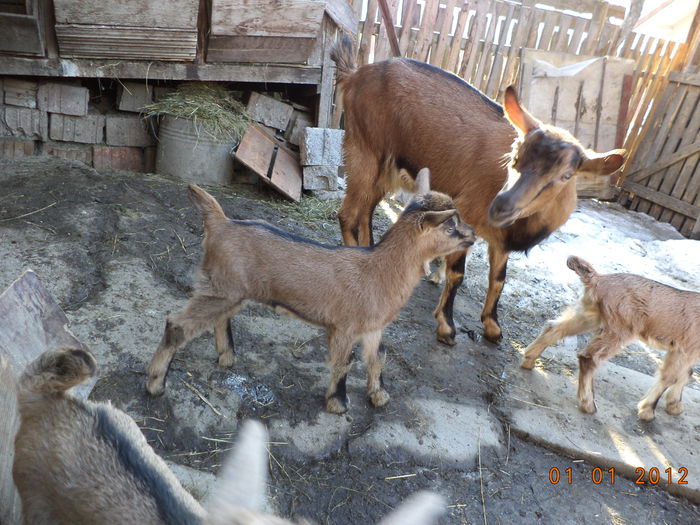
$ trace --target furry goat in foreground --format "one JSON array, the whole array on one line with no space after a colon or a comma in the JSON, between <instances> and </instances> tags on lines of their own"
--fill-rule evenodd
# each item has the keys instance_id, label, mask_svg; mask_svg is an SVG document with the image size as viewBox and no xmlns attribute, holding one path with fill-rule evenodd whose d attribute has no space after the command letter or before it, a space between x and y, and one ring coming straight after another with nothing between
<instances>
[{"instance_id":1,"label":"furry goat in foreground","mask_svg":"<svg viewBox=\"0 0 700 525\"><path fill-rule=\"evenodd\" d=\"M221 366L231 366L233 362L233 346L229 319L248 299L265 304L327 329L331 378L326 394L326 411L340 413L347 411L346 378L352 362L352 344L361 338L363 344L363 355L368 367L367 389L370 400L375 407L384 406L390 399L382 385L382 370L386 356L380 345L383 328L395 319L421 278L424 261L457 251L466 251L475 241L473 229L461 222L451 197L429 190L429 170L422 169L417 185L418 193L378 245L371 248L329 246L292 236L264 222L229 220L216 200L196 185L189 185L189 197L204 216L203 260L193 296L183 310L168 318L162 340L147 369L147 391L154 395L163 394L165 378L175 351L204 330L214 326L216 348Z\"/></svg>"},{"instance_id":2,"label":"furry goat in foreground","mask_svg":"<svg viewBox=\"0 0 700 525\"><path fill-rule=\"evenodd\" d=\"M235 448L225 462L205 510L182 487L163 461L149 446L137 425L128 415L106 403L96 403L71 397L66 391L94 374L96 370L95 360L89 352L76 348L62 348L57 351L46 352L27 367L19 382L18 390L21 424L15 443L13 478L21 496L25 524L29 525L176 524L239 525L293 525L290 521L265 513L267 466L267 432L261 424L251 421L243 425ZM444 505L439 496L429 493L418 493L382 521L383 525L429 525L444 511Z\"/></svg>"},{"instance_id":3,"label":"furry goat in foreground","mask_svg":"<svg viewBox=\"0 0 700 525\"><path fill-rule=\"evenodd\" d=\"M666 355L655 384L638 404L638 415L641 420L652 420L657 403L666 390L666 411L674 416L682 412L681 398L683 389L692 374L692 367L700 357L700 293L680 290L636 275L622 273L599 275L588 262L571 255L566 264L579 275L585 287L585 293L578 303L569 308L558 320L548 323L538 338L526 348L521 367L532 370L536 360L546 348L565 337L587 331L599 330L586 347L578 354L580 371L578 392L579 406L584 413L596 412L593 389L593 376L596 368L617 353L630 341L639 339L652 346L666 350Z\"/></svg>"}]
</instances>

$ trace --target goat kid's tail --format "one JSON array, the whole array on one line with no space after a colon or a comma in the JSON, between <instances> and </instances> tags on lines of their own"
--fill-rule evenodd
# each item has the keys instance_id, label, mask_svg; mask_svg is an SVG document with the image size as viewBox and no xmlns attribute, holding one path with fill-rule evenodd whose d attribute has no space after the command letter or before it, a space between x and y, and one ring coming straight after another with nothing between
<instances>
[{"instance_id":1,"label":"goat kid's tail","mask_svg":"<svg viewBox=\"0 0 700 525\"><path fill-rule=\"evenodd\" d=\"M48 351L43 353L26 367L19 380L18 387L20 391L42 394L51 394L65 391L81 383L94 376L97 371L97 362L90 352L81 348L71 347L62 347L57 350Z\"/></svg>"},{"instance_id":2,"label":"goat kid's tail","mask_svg":"<svg viewBox=\"0 0 700 525\"><path fill-rule=\"evenodd\" d=\"M570 256L567 260L567 266L572 270L577 273L584 285L590 284L598 275L594 268L587 261L575 256Z\"/></svg>"},{"instance_id":3,"label":"goat kid's tail","mask_svg":"<svg viewBox=\"0 0 700 525\"><path fill-rule=\"evenodd\" d=\"M336 79L338 84L341 84L354 73L357 68L354 57L352 40L348 36L344 34L339 41L334 44L330 53L330 57L336 64Z\"/></svg>"},{"instance_id":4,"label":"goat kid's tail","mask_svg":"<svg viewBox=\"0 0 700 525\"><path fill-rule=\"evenodd\" d=\"M213 223L227 220L223 209L213 196L195 184L190 184L188 187L188 197L204 217L204 222L206 227L210 227Z\"/></svg>"}]
</instances>

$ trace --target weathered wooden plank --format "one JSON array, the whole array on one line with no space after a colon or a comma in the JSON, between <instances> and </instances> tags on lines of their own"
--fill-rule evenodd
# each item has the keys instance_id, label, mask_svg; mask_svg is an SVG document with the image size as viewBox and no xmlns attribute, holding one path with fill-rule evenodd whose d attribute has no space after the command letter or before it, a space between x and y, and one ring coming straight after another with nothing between
<instances>
[{"instance_id":1,"label":"weathered wooden plank","mask_svg":"<svg viewBox=\"0 0 700 525\"><path fill-rule=\"evenodd\" d=\"M199 0L170 0L166 2L154 2L142 0L121 0L117 2L106 3L87 0L54 0L56 23L61 24L80 24L123 25L127 24L136 27L160 27L196 29L199 4Z\"/></svg>"},{"instance_id":2,"label":"weathered wooden plank","mask_svg":"<svg viewBox=\"0 0 700 525\"><path fill-rule=\"evenodd\" d=\"M213 36L257 36L276 37L281 36L310 38L318 35L325 9L325 0L277 0L273 2L266 0L213 0L211 16L211 30Z\"/></svg>"},{"instance_id":3,"label":"weathered wooden plank","mask_svg":"<svg viewBox=\"0 0 700 525\"><path fill-rule=\"evenodd\" d=\"M389 28L383 12L384 8L381 1L379 3L381 17L380 20L380 26L375 48L374 63L393 56L401 56L400 46L397 50L393 49L392 39L394 39L398 47L398 40L396 34L397 13L400 0L385 0L386 6L388 10L387 14L390 18L393 25ZM390 29L392 33L389 33Z\"/></svg>"},{"instance_id":4,"label":"weathered wooden plank","mask_svg":"<svg viewBox=\"0 0 700 525\"><path fill-rule=\"evenodd\" d=\"M588 25L588 20L581 18L577 17L576 21L571 38L567 51L572 54L581 54L580 51L581 45L585 35L586 26Z\"/></svg>"},{"instance_id":5,"label":"weathered wooden plank","mask_svg":"<svg viewBox=\"0 0 700 525\"><path fill-rule=\"evenodd\" d=\"M271 63L249 64L199 64L172 62L154 62L129 60L81 59L65 60L47 59L33 59L0 55L0 70L9 75L20 75L77 78L87 77L94 78L150 79L155 80L186 80L275 83L307 84L318 85L321 78L321 66L288 65Z\"/></svg>"},{"instance_id":6,"label":"weathered wooden plank","mask_svg":"<svg viewBox=\"0 0 700 525\"><path fill-rule=\"evenodd\" d=\"M634 182L626 180L623 185L623 189L644 199L650 201L694 219L700 214L700 206L694 205L684 201L675 198Z\"/></svg>"},{"instance_id":7,"label":"weathered wooden plank","mask_svg":"<svg viewBox=\"0 0 700 525\"><path fill-rule=\"evenodd\" d=\"M19 427L19 419L13 385L19 375L28 364L45 351L67 345L86 348L67 328L69 322L53 297L43 286L34 272L28 270L6 290L0 296L0 388L0 472L0 522L7 524L20 523L21 507L20 500L12 481L12 464L14 456L14 437ZM73 389L73 393L81 397L87 397L97 378Z\"/></svg>"},{"instance_id":8,"label":"weathered wooden plank","mask_svg":"<svg viewBox=\"0 0 700 525\"><path fill-rule=\"evenodd\" d=\"M451 72L457 73L459 69L459 65L460 53L462 45L464 32L467 24L469 13L469 0L464 0L461 4L460 11L458 15L458 20L455 33L450 43L448 55L443 66L447 70Z\"/></svg>"},{"instance_id":9,"label":"weathered wooden plank","mask_svg":"<svg viewBox=\"0 0 700 525\"><path fill-rule=\"evenodd\" d=\"M366 19L364 23L357 51L358 65L363 65L368 63L371 50L373 36L375 31L375 25L378 15L378 9L377 0L369 0L367 10Z\"/></svg>"},{"instance_id":10,"label":"weathered wooden plank","mask_svg":"<svg viewBox=\"0 0 700 525\"><path fill-rule=\"evenodd\" d=\"M439 0L426 0L416 45L412 54L412 58L422 61L427 61L433 39L435 23L437 18L440 3Z\"/></svg>"},{"instance_id":11,"label":"weathered wooden plank","mask_svg":"<svg viewBox=\"0 0 700 525\"><path fill-rule=\"evenodd\" d=\"M2 31L0 31L0 51L16 54L44 56L44 45L37 17L28 15L16 14L0 13L0 27L2 27Z\"/></svg>"},{"instance_id":12,"label":"weathered wooden plank","mask_svg":"<svg viewBox=\"0 0 700 525\"><path fill-rule=\"evenodd\" d=\"M647 178L672 165L682 161L688 157L700 152L700 144L693 142L680 148L670 156L662 157L658 162L651 166L638 171L629 173L628 177L632 181L639 183Z\"/></svg>"},{"instance_id":13,"label":"weathered wooden plank","mask_svg":"<svg viewBox=\"0 0 700 525\"><path fill-rule=\"evenodd\" d=\"M436 46L434 52L431 53L431 63L439 67L444 67L446 64L446 58L445 53L449 39L449 33L452 27L453 23L455 9L457 5L458 0L446 0L442 23L439 29L439 34Z\"/></svg>"},{"instance_id":14,"label":"weathered wooden plank","mask_svg":"<svg viewBox=\"0 0 700 525\"><path fill-rule=\"evenodd\" d=\"M301 197L303 175L298 159L285 148L278 147L270 175L270 183L285 195L295 201L299 201Z\"/></svg>"},{"instance_id":15,"label":"weathered wooden plank","mask_svg":"<svg viewBox=\"0 0 700 525\"><path fill-rule=\"evenodd\" d=\"M277 144L274 140L257 125L251 123L248 127L235 153L235 158L251 169L261 177L267 179L270 167Z\"/></svg>"},{"instance_id":16,"label":"weathered wooden plank","mask_svg":"<svg viewBox=\"0 0 700 525\"><path fill-rule=\"evenodd\" d=\"M420 8L416 9L418 6L416 0L404 0L404 7L402 16L401 33L399 41L399 46L403 56L408 56L408 48L414 17L416 12L420 13Z\"/></svg>"},{"instance_id":17,"label":"weathered wooden plank","mask_svg":"<svg viewBox=\"0 0 700 525\"><path fill-rule=\"evenodd\" d=\"M492 98L496 98L498 94L498 87L500 83L503 71L504 48L513 18L516 6L512 5L504 5L504 8L507 8L505 18L500 28L500 32L498 36L498 41L491 70L485 85L485 93Z\"/></svg>"},{"instance_id":18,"label":"weathered wooden plank","mask_svg":"<svg viewBox=\"0 0 700 525\"><path fill-rule=\"evenodd\" d=\"M112 26L57 24L56 31L61 57L76 58L111 58L145 60L193 60L196 54L197 30L193 30Z\"/></svg>"},{"instance_id":19,"label":"weathered wooden plank","mask_svg":"<svg viewBox=\"0 0 700 525\"><path fill-rule=\"evenodd\" d=\"M692 73L673 71L675 72L670 73L669 78L670 82L677 82L694 86L700 87L700 73Z\"/></svg>"},{"instance_id":20,"label":"weathered wooden plank","mask_svg":"<svg viewBox=\"0 0 700 525\"><path fill-rule=\"evenodd\" d=\"M552 40L555 30L558 25L561 14L557 12L552 12L550 11L545 13L544 24L541 36L536 49L547 51L551 49Z\"/></svg>"},{"instance_id":21,"label":"weathered wooden plank","mask_svg":"<svg viewBox=\"0 0 700 525\"><path fill-rule=\"evenodd\" d=\"M326 12L338 27L354 35L357 34L358 26L358 19L354 12L353 7L349 4L347 0L326 0Z\"/></svg>"},{"instance_id":22,"label":"weathered wooden plank","mask_svg":"<svg viewBox=\"0 0 700 525\"><path fill-rule=\"evenodd\" d=\"M491 51L494 45L496 30L501 23L501 19L504 14L503 10L506 6L501 3L496 3L491 12L491 17L479 59L476 72L474 76L472 84L483 93L486 89L486 81L493 64L493 57Z\"/></svg>"}]
</instances>

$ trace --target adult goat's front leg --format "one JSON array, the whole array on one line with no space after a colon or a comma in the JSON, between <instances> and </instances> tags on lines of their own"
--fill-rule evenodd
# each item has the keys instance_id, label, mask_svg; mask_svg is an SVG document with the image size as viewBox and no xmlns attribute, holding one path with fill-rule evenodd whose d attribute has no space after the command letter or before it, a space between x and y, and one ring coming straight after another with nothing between
<instances>
[{"instance_id":1,"label":"adult goat's front leg","mask_svg":"<svg viewBox=\"0 0 700 525\"><path fill-rule=\"evenodd\" d=\"M502 336L502 332L498 320L498 304L505 282L509 252L503 250L495 247L490 243L488 247L489 261L489 281L487 294L481 316L481 320L484 328L484 335L486 339L494 343L499 342Z\"/></svg>"},{"instance_id":2,"label":"adult goat's front leg","mask_svg":"<svg viewBox=\"0 0 700 525\"><path fill-rule=\"evenodd\" d=\"M468 251L452 253L445 257L446 271L446 282L434 314L438 324L436 333L438 341L450 345L454 345L456 332L454 321L454 302L456 294L464 279L464 270L466 258Z\"/></svg>"}]
</instances>

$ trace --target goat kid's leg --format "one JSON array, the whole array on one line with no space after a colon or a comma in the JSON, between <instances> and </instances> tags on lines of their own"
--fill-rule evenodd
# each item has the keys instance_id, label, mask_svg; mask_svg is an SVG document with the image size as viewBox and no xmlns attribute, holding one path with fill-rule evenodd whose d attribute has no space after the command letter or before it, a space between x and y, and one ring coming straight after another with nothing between
<instances>
[{"instance_id":1,"label":"goat kid's leg","mask_svg":"<svg viewBox=\"0 0 700 525\"><path fill-rule=\"evenodd\" d=\"M620 351L625 341L619 335L607 330L601 330L578 355L579 363L579 382L577 395L579 402L579 408L582 412L589 413L594 413L597 409L594 397L593 381L595 371L601 364Z\"/></svg>"},{"instance_id":2,"label":"goat kid's leg","mask_svg":"<svg viewBox=\"0 0 700 525\"><path fill-rule=\"evenodd\" d=\"M231 317L241 302L233 302L225 298L205 296L193 296L181 311L167 319L164 333L160 343L147 368L147 391L152 395L159 395L164 392L166 376L176 350L205 330L211 327L223 317Z\"/></svg>"},{"instance_id":3,"label":"goat kid's leg","mask_svg":"<svg viewBox=\"0 0 700 525\"><path fill-rule=\"evenodd\" d=\"M231 367L234 362L234 345L229 316L222 316L216 323L214 328L215 336L215 346L218 356L219 354L218 364L223 367Z\"/></svg>"},{"instance_id":4,"label":"goat kid's leg","mask_svg":"<svg viewBox=\"0 0 700 525\"><path fill-rule=\"evenodd\" d=\"M372 218L373 211L384 195L376 179L380 176L380 163L362 151L354 151L351 145L346 145L346 179L347 183L346 194L338 214L344 244L348 246L373 246ZM367 180L369 176L372 180Z\"/></svg>"},{"instance_id":5,"label":"goat kid's leg","mask_svg":"<svg viewBox=\"0 0 700 525\"><path fill-rule=\"evenodd\" d=\"M586 312L578 302L576 305L569 307L556 321L548 321L539 336L525 348L523 360L521 362L520 366L525 369L532 369L536 361L545 349L553 345L565 337L593 330L598 327L599 323L598 319L594 316Z\"/></svg>"},{"instance_id":6,"label":"goat kid's leg","mask_svg":"<svg viewBox=\"0 0 700 525\"><path fill-rule=\"evenodd\" d=\"M366 334L362 337L363 349L363 357L367 365L368 372L367 387L368 395L373 406L378 407L385 406L388 402L390 397L384 388L382 372L386 359L386 353L381 344L382 331L379 331Z\"/></svg>"},{"instance_id":7,"label":"goat kid's leg","mask_svg":"<svg viewBox=\"0 0 700 525\"><path fill-rule=\"evenodd\" d=\"M466 258L468 251L452 253L445 257L446 270L446 282L434 314L438 324L436 333L438 341L448 345L454 345L456 332L453 313L455 296L464 278L464 269Z\"/></svg>"},{"instance_id":8,"label":"goat kid's leg","mask_svg":"<svg viewBox=\"0 0 700 525\"><path fill-rule=\"evenodd\" d=\"M340 334L333 332L328 334L329 355L329 359L328 363L331 370L331 375L329 385L325 395L326 401L326 411L333 413L340 414L346 412L348 408L348 400L346 390L346 383L347 375L352 366L352 345L355 339L344 334Z\"/></svg>"},{"instance_id":9,"label":"goat kid's leg","mask_svg":"<svg viewBox=\"0 0 700 525\"><path fill-rule=\"evenodd\" d=\"M655 416L654 412L659 400L665 391L669 389L666 399L666 409L669 414L676 415L682 413L681 397L683 388L689 379L693 362L683 355L682 349L676 349L668 351L659 371L656 382L637 405L639 419L650 422Z\"/></svg>"},{"instance_id":10,"label":"goat kid's leg","mask_svg":"<svg viewBox=\"0 0 700 525\"><path fill-rule=\"evenodd\" d=\"M498 315L497 310L499 301L505 281L509 252L498 249L490 242L488 247L489 261L489 282L487 294L481 316L481 320L484 328L484 335L486 339L494 343L499 342L502 336L502 332L498 320Z\"/></svg>"}]
</instances>

